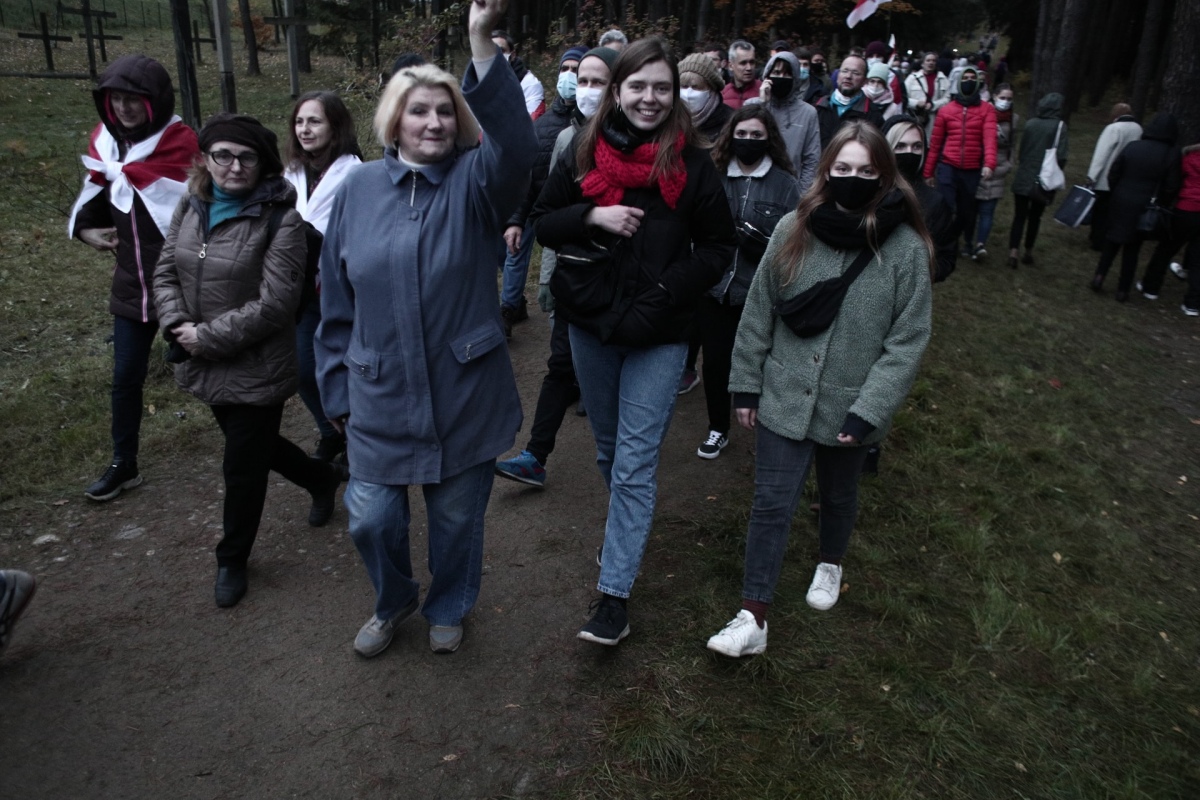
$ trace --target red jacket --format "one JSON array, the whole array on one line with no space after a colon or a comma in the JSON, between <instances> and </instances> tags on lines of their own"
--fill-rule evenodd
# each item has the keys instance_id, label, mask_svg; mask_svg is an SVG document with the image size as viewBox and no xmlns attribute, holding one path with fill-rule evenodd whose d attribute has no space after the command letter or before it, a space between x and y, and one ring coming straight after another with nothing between
<instances>
[{"instance_id":1,"label":"red jacket","mask_svg":"<svg viewBox=\"0 0 1200 800\"><path fill-rule=\"evenodd\" d=\"M939 110L935 119L928 157L925 162L924 173L925 178L932 177L939 161L959 169L973 170L985 167L994 170L996 166L997 152L997 124L994 107L991 103L981 102L972 106L963 106L955 98Z\"/></svg>"},{"instance_id":2,"label":"red jacket","mask_svg":"<svg viewBox=\"0 0 1200 800\"><path fill-rule=\"evenodd\" d=\"M735 83L731 82L725 86L722 92L722 99L724 103L732 108L737 109L741 108L747 100L758 98L762 81L757 79L747 84L740 90L736 87Z\"/></svg>"},{"instance_id":3,"label":"red jacket","mask_svg":"<svg viewBox=\"0 0 1200 800\"><path fill-rule=\"evenodd\" d=\"M1181 211L1194 212L1200 212L1200 146L1190 146L1184 150L1182 161L1182 184L1175 207Z\"/></svg>"}]
</instances>

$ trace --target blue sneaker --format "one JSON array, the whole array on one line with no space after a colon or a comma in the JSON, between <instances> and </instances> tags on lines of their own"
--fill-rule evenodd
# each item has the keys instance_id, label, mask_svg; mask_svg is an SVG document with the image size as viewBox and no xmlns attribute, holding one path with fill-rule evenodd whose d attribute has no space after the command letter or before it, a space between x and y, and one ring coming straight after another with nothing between
<instances>
[{"instance_id":1,"label":"blue sneaker","mask_svg":"<svg viewBox=\"0 0 1200 800\"><path fill-rule=\"evenodd\" d=\"M495 473L499 476L540 488L544 488L546 477L546 471L542 464L527 450L523 450L517 457L497 462L495 466Z\"/></svg>"}]
</instances>

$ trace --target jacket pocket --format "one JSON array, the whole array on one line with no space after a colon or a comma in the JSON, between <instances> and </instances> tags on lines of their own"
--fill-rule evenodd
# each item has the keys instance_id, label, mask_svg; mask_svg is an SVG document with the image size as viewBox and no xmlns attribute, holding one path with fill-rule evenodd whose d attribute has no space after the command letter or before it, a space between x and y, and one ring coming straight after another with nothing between
<instances>
[{"instance_id":1,"label":"jacket pocket","mask_svg":"<svg viewBox=\"0 0 1200 800\"><path fill-rule=\"evenodd\" d=\"M466 364L486 354L504 341L504 334L495 321L489 321L450 341L449 345L457 361L461 364Z\"/></svg>"},{"instance_id":2,"label":"jacket pocket","mask_svg":"<svg viewBox=\"0 0 1200 800\"><path fill-rule=\"evenodd\" d=\"M364 348L352 341L343 360L344 365L348 368L351 374L365 380L374 381L379 378L379 354Z\"/></svg>"}]
</instances>

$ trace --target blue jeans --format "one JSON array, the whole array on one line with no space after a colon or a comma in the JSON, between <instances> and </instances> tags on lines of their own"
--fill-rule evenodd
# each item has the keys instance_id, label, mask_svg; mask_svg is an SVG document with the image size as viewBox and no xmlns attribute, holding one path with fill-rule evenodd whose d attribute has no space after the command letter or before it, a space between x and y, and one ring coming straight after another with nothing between
<instances>
[{"instance_id":1,"label":"blue jeans","mask_svg":"<svg viewBox=\"0 0 1200 800\"><path fill-rule=\"evenodd\" d=\"M316 422L321 438L328 438L336 435L336 430L326 417L322 405L317 382L314 343L316 330L321 320L321 313L319 297L315 297L304 309L296 325L296 350L299 378L298 394Z\"/></svg>"},{"instance_id":2,"label":"blue jeans","mask_svg":"<svg viewBox=\"0 0 1200 800\"><path fill-rule=\"evenodd\" d=\"M146 323L114 315L113 335L114 359L111 399L113 452L114 459L133 460L137 458L139 447L139 436L143 405L143 388L147 374L149 357L154 339L159 330L157 322Z\"/></svg>"},{"instance_id":3,"label":"blue jeans","mask_svg":"<svg viewBox=\"0 0 1200 800\"><path fill-rule=\"evenodd\" d=\"M603 564L597 589L606 594L628 599L638 573L652 523L657 487L656 474L660 452L673 412L688 347L686 342L640 348L602 344L596 337L571 324L569 331L575 369L597 447L597 462L610 494L604 543Z\"/></svg>"},{"instance_id":4,"label":"blue jeans","mask_svg":"<svg viewBox=\"0 0 1200 800\"><path fill-rule=\"evenodd\" d=\"M968 245L981 244L986 244L993 226L995 210L999 202L999 198L994 199L977 201L977 231L973 242L968 241Z\"/></svg>"},{"instance_id":5,"label":"blue jeans","mask_svg":"<svg viewBox=\"0 0 1200 800\"><path fill-rule=\"evenodd\" d=\"M858 479L868 450L866 446L825 446L809 440L797 441L773 433L759 422L756 426L755 492L748 529L743 590L743 599L770 603L779 577L795 510L803 495L803 489L810 463L815 459L820 497L819 536L821 561L839 562L846 552L856 518Z\"/></svg>"},{"instance_id":6,"label":"blue jeans","mask_svg":"<svg viewBox=\"0 0 1200 800\"><path fill-rule=\"evenodd\" d=\"M502 267L503 277L501 295L501 307L517 308L521 303L527 278L529 264L533 249L534 241L534 230L532 225L526 225L521 236L519 249L515 255L510 254L505 247L506 257Z\"/></svg>"},{"instance_id":7,"label":"blue jeans","mask_svg":"<svg viewBox=\"0 0 1200 800\"><path fill-rule=\"evenodd\" d=\"M431 625L458 626L474 606L480 590L482 573L484 517L493 482L495 462L493 458L437 483L422 485L428 520L428 564L432 578L421 612ZM408 486L370 483L351 477L344 497L351 535L377 593L375 613L381 619L391 619L418 596L420 585L413 577L409 539L410 513Z\"/></svg>"}]
</instances>

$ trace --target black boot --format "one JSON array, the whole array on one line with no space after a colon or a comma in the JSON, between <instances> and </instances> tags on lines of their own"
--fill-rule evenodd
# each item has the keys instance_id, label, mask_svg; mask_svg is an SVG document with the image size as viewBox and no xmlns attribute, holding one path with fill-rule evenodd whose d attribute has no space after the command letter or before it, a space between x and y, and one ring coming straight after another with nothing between
<instances>
[{"instance_id":1,"label":"black boot","mask_svg":"<svg viewBox=\"0 0 1200 800\"><path fill-rule=\"evenodd\" d=\"M332 462L345 452L346 446L346 439L344 434L339 433L335 433L331 436L322 436L319 441L316 451L313 453L312 458L326 462Z\"/></svg>"},{"instance_id":2,"label":"black boot","mask_svg":"<svg viewBox=\"0 0 1200 800\"><path fill-rule=\"evenodd\" d=\"M215 601L217 606L223 608L235 606L246 593L248 586L246 567L242 565L230 565L228 566L219 566L214 589Z\"/></svg>"},{"instance_id":3,"label":"black boot","mask_svg":"<svg viewBox=\"0 0 1200 800\"><path fill-rule=\"evenodd\" d=\"M328 464L328 473L315 489L310 489L312 500L308 521L309 525L315 527L324 526L331 518L335 510L336 494L339 484L348 478L344 465L336 464Z\"/></svg>"},{"instance_id":4,"label":"black boot","mask_svg":"<svg viewBox=\"0 0 1200 800\"><path fill-rule=\"evenodd\" d=\"M142 478L138 470L136 459L124 460L117 458L113 462L99 479L85 489L85 496L95 501L102 502L110 500L118 496L123 490L134 488L142 483Z\"/></svg>"}]
</instances>

